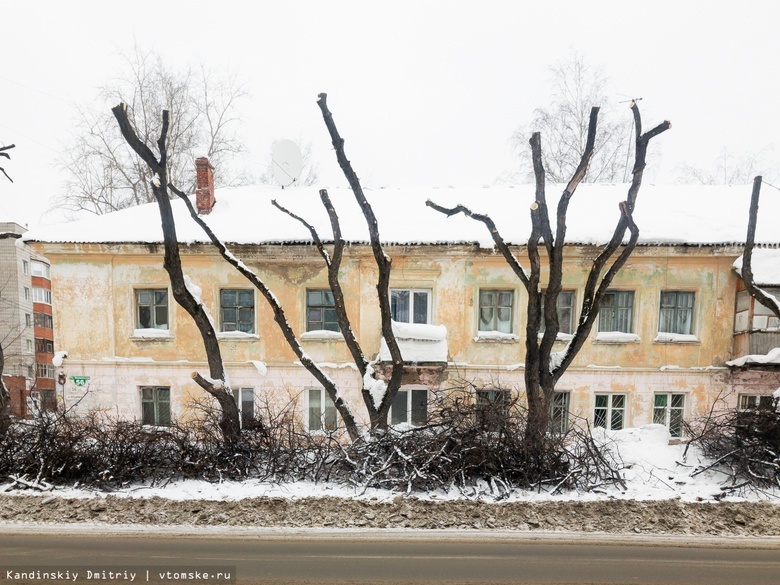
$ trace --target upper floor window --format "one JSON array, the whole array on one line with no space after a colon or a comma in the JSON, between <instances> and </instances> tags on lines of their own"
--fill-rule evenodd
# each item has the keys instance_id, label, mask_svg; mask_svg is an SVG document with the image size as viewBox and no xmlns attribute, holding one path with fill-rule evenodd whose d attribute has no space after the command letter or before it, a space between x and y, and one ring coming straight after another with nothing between
<instances>
[{"instance_id":1,"label":"upper floor window","mask_svg":"<svg viewBox=\"0 0 780 585\"><path fill-rule=\"evenodd\" d=\"M602 302L599 312L599 332L612 332L633 333L633 315L634 295L634 291L607 291L604 296Z\"/></svg>"},{"instance_id":2,"label":"upper floor window","mask_svg":"<svg viewBox=\"0 0 780 585\"><path fill-rule=\"evenodd\" d=\"M661 292L659 323L658 333L665 333L684 334L689 335L693 334L693 328L694 292L668 291Z\"/></svg>"},{"instance_id":3,"label":"upper floor window","mask_svg":"<svg viewBox=\"0 0 780 585\"><path fill-rule=\"evenodd\" d=\"M402 389L397 392L391 408L391 424L394 425L406 423L416 426L427 424L428 389Z\"/></svg>"},{"instance_id":4,"label":"upper floor window","mask_svg":"<svg viewBox=\"0 0 780 585\"><path fill-rule=\"evenodd\" d=\"M50 279L50 266L43 262L33 260L31 263L32 272L32 276L44 277L45 278Z\"/></svg>"},{"instance_id":5,"label":"upper floor window","mask_svg":"<svg viewBox=\"0 0 780 585\"><path fill-rule=\"evenodd\" d=\"M483 289L479 291L479 316L478 331L496 331L502 333L513 333L513 306L514 292L510 290L497 290Z\"/></svg>"},{"instance_id":6,"label":"upper floor window","mask_svg":"<svg viewBox=\"0 0 780 585\"><path fill-rule=\"evenodd\" d=\"M316 289L314 290L307 290L307 305L306 309L307 315L307 331L314 331L325 330L339 332L340 328L338 322L333 293L328 289Z\"/></svg>"},{"instance_id":7,"label":"upper floor window","mask_svg":"<svg viewBox=\"0 0 780 585\"><path fill-rule=\"evenodd\" d=\"M53 320L52 315L47 314L38 312L34 312L34 319L35 327L53 329Z\"/></svg>"},{"instance_id":8,"label":"upper floor window","mask_svg":"<svg viewBox=\"0 0 780 585\"><path fill-rule=\"evenodd\" d=\"M55 366L51 364L41 364L39 363L36 370L38 378L43 378L50 379L55 378L56 374Z\"/></svg>"},{"instance_id":9,"label":"upper floor window","mask_svg":"<svg viewBox=\"0 0 780 585\"><path fill-rule=\"evenodd\" d=\"M136 328L141 329L160 329L165 330L169 329L168 310L168 293L167 289L140 289L135 291L136 305Z\"/></svg>"},{"instance_id":10,"label":"upper floor window","mask_svg":"<svg viewBox=\"0 0 780 585\"><path fill-rule=\"evenodd\" d=\"M30 274L29 273L29 265L28 261L24 260L22 262L22 270L24 275Z\"/></svg>"},{"instance_id":11,"label":"upper floor window","mask_svg":"<svg viewBox=\"0 0 780 585\"><path fill-rule=\"evenodd\" d=\"M749 410L771 410L774 406L774 398L770 395L757 395L739 394L738 410L742 411Z\"/></svg>"},{"instance_id":12,"label":"upper floor window","mask_svg":"<svg viewBox=\"0 0 780 585\"><path fill-rule=\"evenodd\" d=\"M27 287L23 287L23 296L24 300L30 300L31 296L30 295L30 289Z\"/></svg>"},{"instance_id":13,"label":"upper floor window","mask_svg":"<svg viewBox=\"0 0 780 585\"><path fill-rule=\"evenodd\" d=\"M54 353L54 346L53 341L47 339L39 338L35 338L35 351L38 353Z\"/></svg>"},{"instance_id":14,"label":"upper floor window","mask_svg":"<svg viewBox=\"0 0 780 585\"><path fill-rule=\"evenodd\" d=\"M575 291L571 290L563 290L559 293L556 304L559 329L558 333L567 334L573 334L573 329L574 313ZM540 327L541 332L545 331L544 311L545 297L543 293L541 300L541 309L542 315Z\"/></svg>"},{"instance_id":15,"label":"upper floor window","mask_svg":"<svg viewBox=\"0 0 780 585\"><path fill-rule=\"evenodd\" d=\"M335 431L337 427L337 411L335 405L324 388L312 388L308 390L307 400L308 399L307 411L308 417L308 429L311 431Z\"/></svg>"},{"instance_id":16,"label":"upper floor window","mask_svg":"<svg viewBox=\"0 0 780 585\"><path fill-rule=\"evenodd\" d=\"M390 294L392 321L405 323L426 324L430 324L431 291L422 289L391 289Z\"/></svg>"},{"instance_id":17,"label":"upper floor window","mask_svg":"<svg viewBox=\"0 0 780 585\"><path fill-rule=\"evenodd\" d=\"M32 317L31 315L26 313L25 316L25 325L26 327L30 327L32 324Z\"/></svg>"},{"instance_id":18,"label":"upper floor window","mask_svg":"<svg viewBox=\"0 0 780 585\"><path fill-rule=\"evenodd\" d=\"M220 291L221 331L225 332L232 331L238 331L248 333L254 333L255 329L254 304L254 291L250 289L225 289Z\"/></svg>"},{"instance_id":19,"label":"upper floor window","mask_svg":"<svg viewBox=\"0 0 780 585\"><path fill-rule=\"evenodd\" d=\"M171 426L170 387L141 387L142 421L142 425L165 426Z\"/></svg>"},{"instance_id":20,"label":"upper floor window","mask_svg":"<svg viewBox=\"0 0 780 585\"><path fill-rule=\"evenodd\" d=\"M39 287L33 287L33 301L35 302L49 304L49 306L52 302L52 295L51 290Z\"/></svg>"}]
</instances>

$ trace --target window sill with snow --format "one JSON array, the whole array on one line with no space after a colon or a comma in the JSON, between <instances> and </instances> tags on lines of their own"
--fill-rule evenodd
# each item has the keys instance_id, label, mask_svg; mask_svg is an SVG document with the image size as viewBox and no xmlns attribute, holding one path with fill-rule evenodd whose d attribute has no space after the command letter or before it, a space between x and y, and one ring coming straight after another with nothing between
<instances>
[{"instance_id":1,"label":"window sill with snow","mask_svg":"<svg viewBox=\"0 0 780 585\"><path fill-rule=\"evenodd\" d=\"M594 343L605 344L616 344L639 343L641 342L641 338L636 334L632 333L614 332L598 332L594 340Z\"/></svg>"},{"instance_id":2,"label":"window sill with snow","mask_svg":"<svg viewBox=\"0 0 780 585\"><path fill-rule=\"evenodd\" d=\"M654 343L671 344L699 344L700 340L695 335L689 334L683 334L659 332L653 341Z\"/></svg>"},{"instance_id":3,"label":"window sill with snow","mask_svg":"<svg viewBox=\"0 0 780 585\"><path fill-rule=\"evenodd\" d=\"M217 339L221 340L238 341L253 341L261 339L258 334L239 331L224 331L217 333Z\"/></svg>"},{"instance_id":4,"label":"window sill with snow","mask_svg":"<svg viewBox=\"0 0 780 585\"><path fill-rule=\"evenodd\" d=\"M134 329L130 339L134 341L173 341L174 337L170 330L164 329L145 328L141 329Z\"/></svg>"},{"instance_id":5,"label":"window sill with snow","mask_svg":"<svg viewBox=\"0 0 780 585\"><path fill-rule=\"evenodd\" d=\"M314 330L301 333L300 337L301 341L326 342L335 342L344 341L343 335L341 332L326 330Z\"/></svg>"},{"instance_id":6,"label":"window sill with snow","mask_svg":"<svg viewBox=\"0 0 780 585\"><path fill-rule=\"evenodd\" d=\"M519 338L517 334L499 332L497 331L479 331L476 337L473 338L474 342L481 343L515 343L519 342Z\"/></svg>"}]
</instances>

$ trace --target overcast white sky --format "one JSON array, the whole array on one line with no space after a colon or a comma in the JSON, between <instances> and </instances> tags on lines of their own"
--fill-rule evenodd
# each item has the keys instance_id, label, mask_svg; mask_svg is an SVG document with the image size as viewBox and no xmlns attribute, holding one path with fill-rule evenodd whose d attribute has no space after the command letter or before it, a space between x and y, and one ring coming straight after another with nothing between
<instances>
[{"instance_id":1,"label":"overcast white sky","mask_svg":"<svg viewBox=\"0 0 780 585\"><path fill-rule=\"evenodd\" d=\"M155 50L174 67L199 64L236 72L246 83L252 96L243 103L244 135L254 172L260 172L273 138L304 138L312 142L323 185L344 184L315 99L324 90L358 175L372 186L489 185L513 163L508 140L516 127L529 121L535 108L544 105L550 92L548 66L579 50L590 63L602 67L612 80L613 102L639 95L646 127L669 118L674 128L652 143L662 153L648 177L657 182L672 182L680 162L710 165L725 146L735 153L771 151L775 164L780 156L780 121L776 106L780 92L779 37L780 3L773 1L610 1L526 3L514 1L396 1L389 3L362 1L127 1L46 0L35 2L1 2L2 65L0 73L0 144L16 143L11 161L0 162L16 182L0 181L0 221L12 214L33 225L61 189L63 178L53 163L67 143L77 104L89 103L122 63L119 54L130 52L135 42L143 49Z\"/></svg>"}]
</instances>

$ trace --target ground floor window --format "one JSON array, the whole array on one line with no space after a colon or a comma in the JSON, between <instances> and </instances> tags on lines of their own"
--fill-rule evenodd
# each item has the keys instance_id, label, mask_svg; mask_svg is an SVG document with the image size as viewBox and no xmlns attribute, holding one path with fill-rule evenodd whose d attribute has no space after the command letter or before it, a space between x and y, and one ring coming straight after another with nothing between
<instances>
[{"instance_id":1,"label":"ground floor window","mask_svg":"<svg viewBox=\"0 0 780 585\"><path fill-rule=\"evenodd\" d=\"M685 398L685 394L660 393L662 394L655 394L654 400L653 423L667 426L672 437L682 437L683 429Z\"/></svg>"},{"instance_id":2,"label":"ground floor window","mask_svg":"<svg viewBox=\"0 0 780 585\"><path fill-rule=\"evenodd\" d=\"M757 395L739 394L738 410L742 411L751 410L771 410L774 405L774 398L770 395Z\"/></svg>"},{"instance_id":3,"label":"ground floor window","mask_svg":"<svg viewBox=\"0 0 780 585\"><path fill-rule=\"evenodd\" d=\"M241 388L239 389L233 389L233 395L238 408L241 426L243 428L250 428L254 425L255 419L254 388Z\"/></svg>"},{"instance_id":4,"label":"ground floor window","mask_svg":"<svg viewBox=\"0 0 780 585\"><path fill-rule=\"evenodd\" d=\"M337 411L335 405L324 388L313 388L308 390L307 394L308 404L307 411L308 417L308 431L335 431L337 427Z\"/></svg>"},{"instance_id":5,"label":"ground floor window","mask_svg":"<svg viewBox=\"0 0 780 585\"><path fill-rule=\"evenodd\" d=\"M141 388L142 416L142 425L165 426L171 426L170 389L169 387L148 386Z\"/></svg>"},{"instance_id":6,"label":"ground floor window","mask_svg":"<svg viewBox=\"0 0 780 585\"><path fill-rule=\"evenodd\" d=\"M596 394L595 399L594 422L594 427L602 427L609 430L620 430L624 428L625 422L625 415L626 395L622 394Z\"/></svg>"},{"instance_id":7,"label":"ground floor window","mask_svg":"<svg viewBox=\"0 0 780 585\"><path fill-rule=\"evenodd\" d=\"M391 424L394 425L407 423L416 426L424 425L427 423L428 403L428 389L400 389L396 395L391 408Z\"/></svg>"},{"instance_id":8,"label":"ground floor window","mask_svg":"<svg viewBox=\"0 0 780 585\"><path fill-rule=\"evenodd\" d=\"M569 424L570 394L568 391L554 391L551 403L551 411L550 432L558 434L562 434L567 432Z\"/></svg>"}]
</instances>

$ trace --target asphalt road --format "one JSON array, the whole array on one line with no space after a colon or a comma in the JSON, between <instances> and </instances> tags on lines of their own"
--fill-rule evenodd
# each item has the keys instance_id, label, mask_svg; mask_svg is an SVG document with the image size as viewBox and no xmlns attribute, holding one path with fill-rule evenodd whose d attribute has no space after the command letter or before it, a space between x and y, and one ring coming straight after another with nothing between
<instances>
[{"instance_id":1,"label":"asphalt road","mask_svg":"<svg viewBox=\"0 0 780 585\"><path fill-rule=\"evenodd\" d=\"M231 536L150 534L24 533L0 534L0 585L23 583L209 583L265 583L302 585L332 583L376 584L471 583L553 584L679 584L694 585L777 584L780 580L780 541L773 539L746 541L679 539L671 541L586 537L573 540L521 536L508 534L400 533L387 534L375 532L343 533L322 531L295 535L282 533L235 533ZM61 579L45 578L58 574Z\"/></svg>"}]
</instances>

